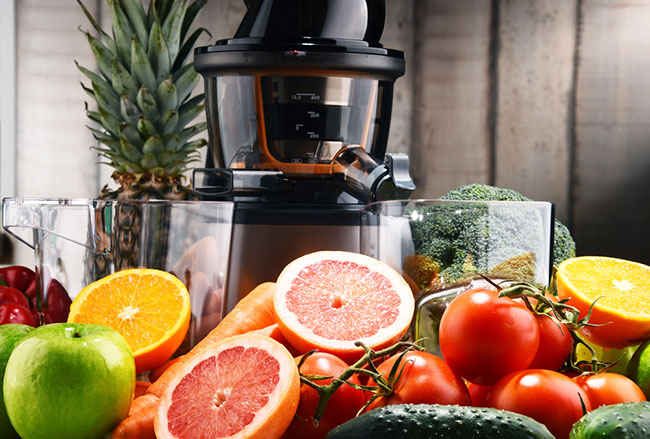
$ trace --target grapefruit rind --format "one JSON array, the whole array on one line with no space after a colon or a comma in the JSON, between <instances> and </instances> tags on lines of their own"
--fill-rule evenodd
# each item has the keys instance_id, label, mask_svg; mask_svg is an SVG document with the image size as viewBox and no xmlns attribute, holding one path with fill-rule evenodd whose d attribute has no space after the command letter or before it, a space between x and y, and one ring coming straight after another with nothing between
<instances>
[{"instance_id":1,"label":"grapefruit rind","mask_svg":"<svg viewBox=\"0 0 650 439\"><path fill-rule=\"evenodd\" d=\"M371 348L376 349L386 347L400 340L407 331L412 319L414 311L414 301L412 291L405 279L391 267L384 263L371 257L362 254L340 251L320 251L303 256L295 260L285 267L279 276L277 282L277 289L274 299L274 307L278 320L278 325L284 336L299 352L304 353L314 348L337 355L348 361L360 357L364 352L362 348L355 346L355 340L335 340L323 337L301 323L298 316L288 309L286 301L286 294L291 288L293 281L305 267L324 261L352 262L368 268L373 272L379 273L388 279L393 290L399 295L400 301L397 312L397 316L393 323L380 329L372 335L359 340Z\"/></svg>"},{"instance_id":2,"label":"grapefruit rind","mask_svg":"<svg viewBox=\"0 0 650 439\"><path fill-rule=\"evenodd\" d=\"M612 274L612 285L603 284L603 274L589 274L600 269L607 270L606 265L627 268L627 272L636 271L641 274L645 283L644 287L650 287L650 267L640 263L610 257L594 256L582 256L565 260L558 266L557 277L557 288L559 299L570 299L568 304L574 306L580 311L581 317L586 316L593 301L597 299L592 311L589 322L604 326L588 326L581 329L582 334L590 341L602 347L619 349L638 344L650 337L650 313L630 311L614 305L617 301L630 303L635 302L638 309L650 309L650 288L641 288L630 282L628 286L633 289L628 291L616 287L627 283L630 279L615 279ZM632 297L624 297L627 293L636 295L636 300ZM575 285L580 278L583 285ZM639 306L640 302L647 302ZM602 289L602 293L596 289Z\"/></svg>"},{"instance_id":3,"label":"grapefruit rind","mask_svg":"<svg viewBox=\"0 0 650 439\"><path fill-rule=\"evenodd\" d=\"M236 433L226 437L234 439L252 438L261 439L276 439L281 436L288 427L294 416L299 402L300 390L300 377L294 358L282 344L266 336L249 333L231 337L221 340L206 348L199 354L194 356L178 371L162 393L153 425L157 439L170 439L177 438L169 431L167 414L172 402L172 396L176 388L183 379L192 372L198 364L226 350L241 347L262 349L271 355L279 364L279 378L277 384L268 401L255 415L252 421ZM246 372L254 377L257 372L257 368Z\"/></svg>"}]
</instances>

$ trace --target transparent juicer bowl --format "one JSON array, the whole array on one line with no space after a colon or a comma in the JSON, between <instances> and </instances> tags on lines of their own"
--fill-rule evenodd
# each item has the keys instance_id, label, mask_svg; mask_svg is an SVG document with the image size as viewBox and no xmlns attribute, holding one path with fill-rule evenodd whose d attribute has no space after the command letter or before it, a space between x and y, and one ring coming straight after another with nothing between
<instances>
[{"instance_id":1,"label":"transparent juicer bowl","mask_svg":"<svg viewBox=\"0 0 650 439\"><path fill-rule=\"evenodd\" d=\"M450 302L463 291L476 286L491 287L480 275L486 275L497 282L523 280L545 285L549 282L552 264L553 203L547 202L469 201L412 200L408 201L391 201L372 203L364 207L361 217L361 252L387 263L403 275L411 287L416 300L416 309L411 332L413 339L421 339L427 351L440 356L438 341L438 326L443 313Z\"/></svg>"},{"instance_id":2,"label":"transparent juicer bowl","mask_svg":"<svg viewBox=\"0 0 650 439\"><path fill-rule=\"evenodd\" d=\"M122 201L118 200L4 198L2 205L2 224L6 231L34 250L35 266L39 274L39 285L43 295L41 302L46 303L47 286L53 278L65 287L72 300L87 285L112 273L129 268L153 268L173 273L188 287L192 312L190 327L179 353L190 349L221 321L226 301L224 295L227 277L232 229L233 202L221 202Z\"/></svg>"}]
</instances>

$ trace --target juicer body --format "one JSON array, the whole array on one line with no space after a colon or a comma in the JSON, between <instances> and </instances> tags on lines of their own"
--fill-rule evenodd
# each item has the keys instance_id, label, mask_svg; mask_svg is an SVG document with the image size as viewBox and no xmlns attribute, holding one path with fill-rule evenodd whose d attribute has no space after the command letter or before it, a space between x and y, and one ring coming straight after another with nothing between
<instances>
[{"instance_id":1,"label":"juicer body","mask_svg":"<svg viewBox=\"0 0 650 439\"><path fill-rule=\"evenodd\" d=\"M405 154L386 154L394 81L404 73L404 56L402 52L384 48L379 42L385 19L384 0L250 0L248 10L234 37L195 50L194 67L204 77L209 149L205 168L194 170L193 187L204 199L235 201L228 290L227 310L260 283L275 280L283 268L295 258L318 250L342 250L359 252L361 209L366 203L384 199L406 198L416 189L408 173L408 158Z\"/></svg>"}]
</instances>

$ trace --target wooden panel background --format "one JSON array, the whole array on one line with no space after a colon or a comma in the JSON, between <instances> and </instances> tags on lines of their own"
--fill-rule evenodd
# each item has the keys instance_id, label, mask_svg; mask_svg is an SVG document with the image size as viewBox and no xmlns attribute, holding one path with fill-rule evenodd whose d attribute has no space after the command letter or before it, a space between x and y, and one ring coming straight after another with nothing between
<instances>
[{"instance_id":1,"label":"wooden panel background","mask_svg":"<svg viewBox=\"0 0 650 439\"><path fill-rule=\"evenodd\" d=\"M571 228L578 244L578 253L617 256L650 263L650 193L650 74L650 1L641 0L387 0L387 20L382 42L388 47L405 51L408 71L396 83L389 149L411 155L411 173L418 187L415 197L434 198L457 186L474 182L510 187L536 199L556 201L557 216ZM69 0L16 0L17 52L17 195L22 196L95 196L111 172L96 165L82 103L85 97L78 83L82 79L72 60L92 67L91 53L76 26L89 27L77 5ZM200 14L198 24L210 30L212 38L203 37L202 45L233 34L244 12L243 0L211 0ZM89 9L99 12L106 27L109 23L107 8L103 0L85 0Z\"/></svg>"}]
</instances>

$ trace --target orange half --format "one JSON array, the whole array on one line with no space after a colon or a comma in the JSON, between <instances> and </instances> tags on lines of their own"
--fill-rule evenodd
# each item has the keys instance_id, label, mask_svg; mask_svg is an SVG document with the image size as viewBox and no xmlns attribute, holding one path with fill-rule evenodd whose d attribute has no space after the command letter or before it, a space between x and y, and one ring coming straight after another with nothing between
<instances>
[{"instance_id":1,"label":"orange half","mask_svg":"<svg viewBox=\"0 0 650 439\"><path fill-rule=\"evenodd\" d=\"M568 304L578 308L582 317L586 316L592 303L595 302L590 319L591 323L604 326L586 327L580 330L588 340L602 347L619 349L638 344L650 337L650 267L640 263L615 258L598 256L584 256L567 259L559 265L557 273L557 286L558 294L561 299L570 298Z\"/></svg>"},{"instance_id":2,"label":"orange half","mask_svg":"<svg viewBox=\"0 0 650 439\"><path fill-rule=\"evenodd\" d=\"M127 341L134 355L137 373L145 372L164 363L172 355L182 342L188 329L191 314L189 293L186 288L178 278L164 271L149 269L130 269L117 272L93 283L84 288L74 300L71 306L68 321L76 323L91 323L107 326L119 332Z\"/></svg>"}]
</instances>

